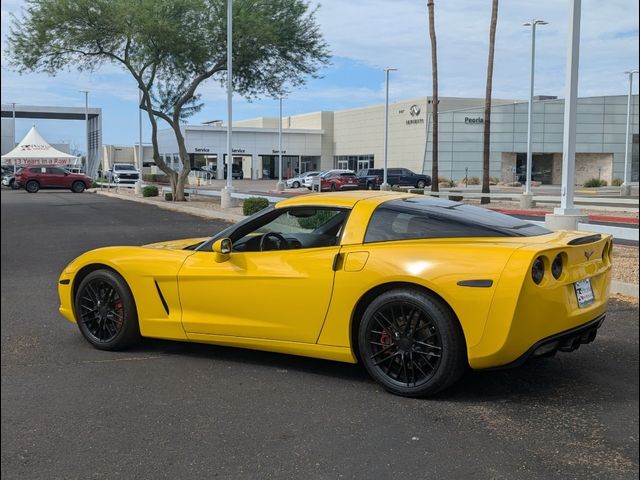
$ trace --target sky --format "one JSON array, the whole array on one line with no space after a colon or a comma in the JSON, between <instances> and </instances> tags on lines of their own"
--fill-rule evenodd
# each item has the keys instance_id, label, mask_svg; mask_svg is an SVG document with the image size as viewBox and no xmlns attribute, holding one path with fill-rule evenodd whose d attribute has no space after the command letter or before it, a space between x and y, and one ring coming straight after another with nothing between
<instances>
[{"instance_id":1,"label":"sky","mask_svg":"<svg viewBox=\"0 0 640 480\"><path fill-rule=\"evenodd\" d=\"M398 68L390 77L390 102L431 95L431 63L426 0L324 0L309 2L313 7L318 5L317 20L332 55L331 64L320 71L322 78L309 80L305 86L292 91L283 102L283 116L323 110L338 110L384 103L384 67ZM11 71L5 57L6 37L12 14L20 16L23 0L2 0L1 102L33 105L84 106L84 95L79 90L89 90L89 106L103 108L103 144L131 145L138 140L137 86L129 75L114 65L92 73L64 72L55 76ZM569 0L501 0L496 36L493 98L527 99L529 89L531 29L521 24L531 19L542 19L550 24L536 28L535 94L564 96ZM578 96L623 95L628 92L628 78L623 71L638 67L639 45L639 9L637 0L582 0L579 84ZM438 48L439 92L441 96L484 97L491 0L435 0L435 24ZM82 122L36 120L36 126L51 143L70 143L82 150L84 145L84 126ZM194 124L216 119L226 121L226 91L216 82L212 81L201 88L205 107L188 122ZM278 101L270 98L247 101L235 95L233 118L237 120L278 115ZM16 136L18 141L33 124L34 120L17 120ZM149 141L148 126L144 121L143 142Z\"/></svg>"}]
</instances>

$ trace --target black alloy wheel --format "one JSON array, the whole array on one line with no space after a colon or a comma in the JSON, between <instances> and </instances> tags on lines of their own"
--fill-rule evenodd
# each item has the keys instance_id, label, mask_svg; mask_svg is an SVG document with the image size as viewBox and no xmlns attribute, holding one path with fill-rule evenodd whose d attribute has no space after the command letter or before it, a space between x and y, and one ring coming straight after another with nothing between
<instances>
[{"instance_id":1,"label":"black alloy wheel","mask_svg":"<svg viewBox=\"0 0 640 480\"><path fill-rule=\"evenodd\" d=\"M131 293L123 278L119 274L107 269L93 271L83 279L77 290L75 300L75 316L80 330L84 337L96 348L104 350L119 350L137 343L140 339L140 335L136 307Z\"/></svg>"},{"instance_id":2,"label":"black alloy wheel","mask_svg":"<svg viewBox=\"0 0 640 480\"><path fill-rule=\"evenodd\" d=\"M71 187L72 192L76 193L80 193L84 192L85 188L85 184L81 181L77 181L72 184L72 189Z\"/></svg>"},{"instance_id":3,"label":"black alloy wheel","mask_svg":"<svg viewBox=\"0 0 640 480\"><path fill-rule=\"evenodd\" d=\"M25 190L30 193L36 193L39 191L40 187L39 183L34 180L32 180L27 182L25 186Z\"/></svg>"},{"instance_id":4,"label":"black alloy wheel","mask_svg":"<svg viewBox=\"0 0 640 480\"><path fill-rule=\"evenodd\" d=\"M432 395L446 388L459 379L467 365L465 343L458 321L447 308L436 299L421 291L409 289L399 289L386 292L376 298L365 311L359 329L358 342L360 357L370 375L388 391L402 396L417 397Z\"/></svg>"}]
</instances>

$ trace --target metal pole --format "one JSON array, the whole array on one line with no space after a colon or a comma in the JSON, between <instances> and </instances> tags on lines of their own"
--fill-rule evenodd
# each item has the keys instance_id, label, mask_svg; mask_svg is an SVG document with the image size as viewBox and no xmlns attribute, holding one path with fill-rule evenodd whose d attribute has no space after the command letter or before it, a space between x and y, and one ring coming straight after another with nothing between
<instances>
[{"instance_id":1,"label":"metal pole","mask_svg":"<svg viewBox=\"0 0 640 480\"><path fill-rule=\"evenodd\" d=\"M535 40L536 24L535 20L531 22L531 47L530 70L530 89L529 93L528 116L527 145L526 183L525 193L530 195L531 191L532 161L531 141L532 133L532 110L534 87L535 52Z\"/></svg>"},{"instance_id":2,"label":"metal pole","mask_svg":"<svg viewBox=\"0 0 640 480\"><path fill-rule=\"evenodd\" d=\"M12 149L15 148L16 144L16 120L15 107L16 103L14 101L12 104L12 109L13 129L13 143L11 147Z\"/></svg>"},{"instance_id":3,"label":"metal pole","mask_svg":"<svg viewBox=\"0 0 640 480\"><path fill-rule=\"evenodd\" d=\"M139 141L138 156L138 166L139 175L138 180L135 185L135 193L140 195L142 187L142 175L143 163L142 156L143 152L142 143L142 111L140 107L142 100L142 90L138 89L139 93L138 112Z\"/></svg>"},{"instance_id":4,"label":"metal pole","mask_svg":"<svg viewBox=\"0 0 640 480\"><path fill-rule=\"evenodd\" d=\"M629 82L627 109L626 128L625 139L625 156L624 163L623 186L621 190L621 195L630 195L630 187L628 174L630 149L629 146L631 112L632 98L632 94L633 74L638 72L638 70L631 70L625 72L628 76Z\"/></svg>"},{"instance_id":5,"label":"metal pole","mask_svg":"<svg viewBox=\"0 0 640 480\"><path fill-rule=\"evenodd\" d=\"M227 111L228 115L227 134L227 173L226 186L221 193L221 208L228 208L232 206L232 193L233 189L232 184L233 161L232 148L232 112L233 80L232 43L232 25L233 15L232 0L227 0Z\"/></svg>"},{"instance_id":6,"label":"metal pole","mask_svg":"<svg viewBox=\"0 0 640 480\"><path fill-rule=\"evenodd\" d=\"M88 90L81 90L81 92L85 94L85 127L86 133L85 137L86 155L86 163L85 167L88 175L93 175L92 168L90 168L89 159L90 152L89 151L89 130L88 107Z\"/></svg>"},{"instance_id":7,"label":"metal pole","mask_svg":"<svg viewBox=\"0 0 640 480\"><path fill-rule=\"evenodd\" d=\"M278 146L279 170L277 187L277 191L284 191L284 184L282 178L282 171L283 167L282 160L282 96L279 99L279 114L278 137Z\"/></svg>"},{"instance_id":8,"label":"metal pole","mask_svg":"<svg viewBox=\"0 0 640 480\"><path fill-rule=\"evenodd\" d=\"M381 186L381 190L390 190L390 186L388 183L388 177L387 173L388 167L388 114L389 92L389 72L398 70L394 68L385 68L385 103L384 114L385 118L384 122L384 142L383 151L384 161L383 178L383 182Z\"/></svg>"},{"instance_id":9,"label":"metal pole","mask_svg":"<svg viewBox=\"0 0 640 480\"><path fill-rule=\"evenodd\" d=\"M563 150L561 201L560 207L553 210L556 215L568 215L577 216L581 214L581 210L574 208L575 157L576 125L577 97L579 61L581 4L581 0L570 0L569 15L570 20L568 32L569 38L567 56L565 102L564 115Z\"/></svg>"}]
</instances>

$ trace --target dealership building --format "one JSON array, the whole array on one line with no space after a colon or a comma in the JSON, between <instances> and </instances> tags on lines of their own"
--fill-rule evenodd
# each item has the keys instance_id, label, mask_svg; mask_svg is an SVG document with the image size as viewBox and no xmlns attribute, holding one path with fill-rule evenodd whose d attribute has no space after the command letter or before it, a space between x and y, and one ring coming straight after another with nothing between
<instances>
[{"instance_id":1,"label":"dealership building","mask_svg":"<svg viewBox=\"0 0 640 480\"><path fill-rule=\"evenodd\" d=\"M301 171L337 168L359 169L384 167L384 104L353 109L316 112L282 118L282 141L283 177L290 177ZM586 97L578 99L576 137L576 184L592 178L600 178L608 182L623 177L627 110L627 95ZM484 114L483 99L446 97L439 100L439 124L438 161L440 176L458 180L466 177L481 176ZM416 172L430 174L432 161L432 103L427 96L389 104L388 166L408 168ZM490 174L505 182L512 182L522 175L526 162L527 118L528 102L499 99L493 102L491 119ZM278 178L278 117L261 117L242 121L233 121L233 163L241 166L245 178ZM560 184L561 178L564 100L553 97L537 97L533 105L532 148L533 154L533 179L545 184ZM216 166L220 176L226 157L226 126L219 121L201 125L185 125L182 129L193 166ZM629 179L638 183L638 95L633 95L630 135L631 162ZM159 150L166 162L177 169L180 164L177 145L173 132L168 129L159 132Z\"/></svg>"}]
</instances>

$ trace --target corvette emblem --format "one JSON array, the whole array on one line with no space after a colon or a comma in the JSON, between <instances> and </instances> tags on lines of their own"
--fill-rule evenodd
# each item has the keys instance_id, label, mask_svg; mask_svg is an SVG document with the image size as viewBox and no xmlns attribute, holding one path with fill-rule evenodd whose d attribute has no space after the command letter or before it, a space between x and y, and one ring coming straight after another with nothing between
<instances>
[{"instance_id":1,"label":"corvette emblem","mask_svg":"<svg viewBox=\"0 0 640 480\"><path fill-rule=\"evenodd\" d=\"M595 252L592 250L590 251L585 251L584 254L587 260L589 260L593 254Z\"/></svg>"}]
</instances>

